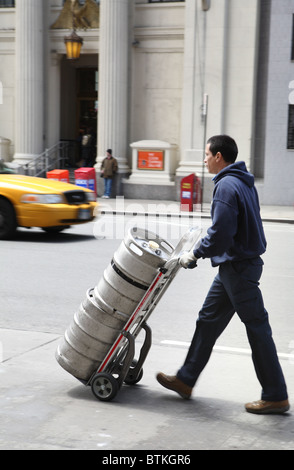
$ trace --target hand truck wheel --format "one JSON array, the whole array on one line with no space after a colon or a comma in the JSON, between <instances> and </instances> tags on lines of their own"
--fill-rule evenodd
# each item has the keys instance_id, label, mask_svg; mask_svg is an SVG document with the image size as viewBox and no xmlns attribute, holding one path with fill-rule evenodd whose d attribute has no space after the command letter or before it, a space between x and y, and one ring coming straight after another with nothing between
<instances>
[{"instance_id":1,"label":"hand truck wheel","mask_svg":"<svg viewBox=\"0 0 294 470\"><path fill-rule=\"evenodd\" d=\"M111 374L101 372L95 375L91 383L91 388L93 393L95 397L102 401L109 401L113 399L116 395L119 389L117 381Z\"/></svg>"},{"instance_id":2,"label":"hand truck wheel","mask_svg":"<svg viewBox=\"0 0 294 470\"><path fill-rule=\"evenodd\" d=\"M142 379L143 375L143 369L141 369L138 375L136 375L134 374L134 370L137 364L137 360L133 360L130 367L126 377L125 376L124 382L125 384L130 385L134 385L140 381Z\"/></svg>"}]
</instances>

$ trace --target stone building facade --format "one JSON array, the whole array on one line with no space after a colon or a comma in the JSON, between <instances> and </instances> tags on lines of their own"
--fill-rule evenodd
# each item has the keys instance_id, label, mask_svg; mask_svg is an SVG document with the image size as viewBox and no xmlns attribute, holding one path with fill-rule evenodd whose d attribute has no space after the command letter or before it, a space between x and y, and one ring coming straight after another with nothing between
<instances>
[{"instance_id":1,"label":"stone building facade","mask_svg":"<svg viewBox=\"0 0 294 470\"><path fill-rule=\"evenodd\" d=\"M235 137L239 147L239 156L256 176L261 202L265 204L294 204L292 175L294 168L294 113L293 28L294 0L197 0L175 1L143 0L19 0L0 0L0 135L11 142L9 159L17 163L30 161L60 141L73 141L73 163L80 161L78 142L81 130L88 128L95 136L97 174L106 148L111 148L119 163L116 191L128 197L178 200L181 179L192 172L198 174L204 186L204 197L207 202L211 196L212 182L203 165L205 139L213 134L226 133ZM80 59L76 61L66 60L64 38L68 34L70 26L65 20L65 13L72 2L81 21L77 33L84 39Z\"/></svg>"}]
</instances>

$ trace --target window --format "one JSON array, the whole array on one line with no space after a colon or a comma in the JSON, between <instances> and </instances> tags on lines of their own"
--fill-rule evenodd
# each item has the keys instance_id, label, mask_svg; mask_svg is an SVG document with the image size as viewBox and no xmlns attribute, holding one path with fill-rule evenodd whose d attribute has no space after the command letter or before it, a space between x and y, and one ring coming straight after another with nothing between
<instances>
[{"instance_id":1,"label":"window","mask_svg":"<svg viewBox=\"0 0 294 470\"><path fill-rule=\"evenodd\" d=\"M149 0L149 3L154 3L165 2L169 3L174 2L183 2L186 0Z\"/></svg>"},{"instance_id":2,"label":"window","mask_svg":"<svg viewBox=\"0 0 294 470\"><path fill-rule=\"evenodd\" d=\"M287 145L287 149L294 149L294 105L292 104L289 105L288 120L288 128Z\"/></svg>"},{"instance_id":3,"label":"window","mask_svg":"<svg viewBox=\"0 0 294 470\"><path fill-rule=\"evenodd\" d=\"M81 6L85 4L86 0L79 0L79 2ZM94 0L98 5L100 2L100 0ZM66 0L63 0L63 4L64 4Z\"/></svg>"},{"instance_id":4,"label":"window","mask_svg":"<svg viewBox=\"0 0 294 470\"><path fill-rule=\"evenodd\" d=\"M0 0L0 8L4 8L15 7L15 0Z\"/></svg>"},{"instance_id":5,"label":"window","mask_svg":"<svg viewBox=\"0 0 294 470\"><path fill-rule=\"evenodd\" d=\"M292 21L292 40L291 55L291 59L293 62L294 58L294 16L293 14Z\"/></svg>"}]
</instances>

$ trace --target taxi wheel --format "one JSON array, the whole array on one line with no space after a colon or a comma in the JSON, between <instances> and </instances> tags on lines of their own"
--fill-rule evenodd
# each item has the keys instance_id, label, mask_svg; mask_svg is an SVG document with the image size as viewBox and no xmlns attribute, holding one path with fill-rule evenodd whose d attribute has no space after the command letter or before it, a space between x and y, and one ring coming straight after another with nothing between
<instances>
[{"instance_id":1,"label":"taxi wheel","mask_svg":"<svg viewBox=\"0 0 294 470\"><path fill-rule=\"evenodd\" d=\"M8 239L12 238L14 235L16 231L17 226L15 212L13 207L10 203L10 202L4 199L0 198L0 238L1 240Z\"/></svg>"}]
</instances>

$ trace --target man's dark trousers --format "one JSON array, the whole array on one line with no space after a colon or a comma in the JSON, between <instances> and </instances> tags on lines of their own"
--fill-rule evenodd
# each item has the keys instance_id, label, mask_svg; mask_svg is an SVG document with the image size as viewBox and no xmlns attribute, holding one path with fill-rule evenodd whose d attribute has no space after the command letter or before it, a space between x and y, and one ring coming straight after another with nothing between
<instances>
[{"instance_id":1,"label":"man's dark trousers","mask_svg":"<svg viewBox=\"0 0 294 470\"><path fill-rule=\"evenodd\" d=\"M268 401L281 401L288 398L286 386L282 370L279 362L275 345L273 339L267 311L265 310L261 292L259 288L259 280L262 273L263 263L260 257L253 259L224 263L219 266L219 271L212 285L201 310L199 314L193 339L183 366L177 373L177 377L189 386L193 387L209 359L216 340L224 330L236 311L245 326L252 353L253 362L258 379L262 387L261 399Z\"/></svg>"}]
</instances>

